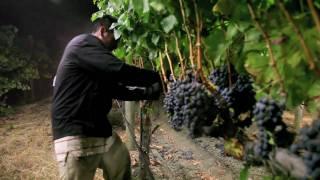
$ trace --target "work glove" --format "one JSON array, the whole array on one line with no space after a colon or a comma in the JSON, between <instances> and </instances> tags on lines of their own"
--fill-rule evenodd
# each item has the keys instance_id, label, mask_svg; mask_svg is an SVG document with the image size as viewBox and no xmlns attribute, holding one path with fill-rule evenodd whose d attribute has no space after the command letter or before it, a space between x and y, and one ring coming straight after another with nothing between
<instances>
[{"instance_id":1,"label":"work glove","mask_svg":"<svg viewBox=\"0 0 320 180\"><path fill-rule=\"evenodd\" d=\"M146 95L148 99L152 100L156 100L159 99L161 91L162 91L162 87L160 83L158 82L155 83L151 85L152 86L147 87L145 91L145 95Z\"/></svg>"}]
</instances>

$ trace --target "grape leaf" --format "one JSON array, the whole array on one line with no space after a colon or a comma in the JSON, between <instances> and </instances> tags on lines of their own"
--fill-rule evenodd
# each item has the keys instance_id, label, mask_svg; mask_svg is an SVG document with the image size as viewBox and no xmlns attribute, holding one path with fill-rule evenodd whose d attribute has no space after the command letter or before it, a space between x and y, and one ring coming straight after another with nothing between
<instances>
[{"instance_id":1,"label":"grape leaf","mask_svg":"<svg viewBox=\"0 0 320 180\"><path fill-rule=\"evenodd\" d=\"M318 80L312 84L307 93L309 97L313 97L318 96L320 95L320 80Z\"/></svg>"},{"instance_id":2,"label":"grape leaf","mask_svg":"<svg viewBox=\"0 0 320 180\"><path fill-rule=\"evenodd\" d=\"M159 12L163 10L164 10L165 7L164 6L161 2L155 1L154 1L150 3L150 5L154 10Z\"/></svg>"},{"instance_id":3,"label":"grape leaf","mask_svg":"<svg viewBox=\"0 0 320 180\"><path fill-rule=\"evenodd\" d=\"M152 38L151 40L154 45L158 45L158 44L160 37L158 34L154 34L153 33Z\"/></svg>"},{"instance_id":4,"label":"grape leaf","mask_svg":"<svg viewBox=\"0 0 320 180\"><path fill-rule=\"evenodd\" d=\"M163 29L166 33L170 32L174 27L174 26L178 24L178 22L175 16L174 15L170 15L166 17L160 22L162 23L160 23Z\"/></svg>"},{"instance_id":5,"label":"grape leaf","mask_svg":"<svg viewBox=\"0 0 320 180\"><path fill-rule=\"evenodd\" d=\"M234 157L238 159L242 159L244 151L243 146L238 140L239 139L233 138L229 138L231 139L227 139L224 144L225 152L225 153Z\"/></svg>"}]
</instances>

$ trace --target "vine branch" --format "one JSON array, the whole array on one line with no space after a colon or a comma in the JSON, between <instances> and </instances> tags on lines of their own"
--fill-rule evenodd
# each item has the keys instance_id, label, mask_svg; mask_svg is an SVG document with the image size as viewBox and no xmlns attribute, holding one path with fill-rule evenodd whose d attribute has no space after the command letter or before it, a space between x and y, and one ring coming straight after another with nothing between
<instances>
[{"instance_id":1,"label":"vine branch","mask_svg":"<svg viewBox=\"0 0 320 180\"><path fill-rule=\"evenodd\" d=\"M193 0L194 8L195 8L196 20L196 33L197 37L196 41L197 55L197 74L201 76L200 77L205 86L213 93L217 92L217 87L206 78L203 72L202 67L202 61L201 42L201 32L203 24L201 19L200 18L198 8L195 0Z\"/></svg>"},{"instance_id":2,"label":"vine branch","mask_svg":"<svg viewBox=\"0 0 320 180\"><path fill-rule=\"evenodd\" d=\"M314 0L307 0L308 6L310 10L314 21L316 25L316 27L318 31L319 34L320 32L320 20L317 12L314 6L313 1Z\"/></svg>"},{"instance_id":3,"label":"vine branch","mask_svg":"<svg viewBox=\"0 0 320 180\"><path fill-rule=\"evenodd\" d=\"M249 11L251 18L254 22L256 25L256 26L261 32L265 41L268 52L270 56L271 65L275 72L280 84L281 92L286 96L285 88L283 79L282 78L278 69L273 51L271 47L271 41L269 35L264 29L258 20L257 16L254 10L252 0L247 0L247 3Z\"/></svg>"},{"instance_id":4,"label":"vine branch","mask_svg":"<svg viewBox=\"0 0 320 180\"><path fill-rule=\"evenodd\" d=\"M169 65L172 76L174 81L176 81L176 79L174 73L172 62L172 61L169 55L167 46L167 42L165 42L165 52Z\"/></svg>"},{"instance_id":5,"label":"vine branch","mask_svg":"<svg viewBox=\"0 0 320 180\"><path fill-rule=\"evenodd\" d=\"M181 66L182 74L182 79L185 75L185 70L184 59L181 53L179 46L179 42L177 37L175 33L174 35L176 44L176 50L179 57L180 62Z\"/></svg>"},{"instance_id":6,"label":"vine branch","mask_svg":"<svg viewBox=\"0 0 320 180\"><path fill-rule=\"evenodd\" d=\"M289 13L284 4L282 0L277 0L277 4L280 9L280 11L284 14L286 18L289 22L293 28L293 29L297 35L301 46L302 46L304 52L306 56L307 62L308 60L309 67L312 71L313 70L315 69L318 75L320 75L320 71L316 65L315 64L315 60L311 52L311 51L307 45L307 44L304 38L303 37L302 33L299 28L294 21L292 16Z\"/></svg>"},{"instance_id":7,"label":"vine branch","mask_svg":"<svg viewBox=\"0 0 320 180\"><path fill-rule=\"evenodd\" d=\"M183 26L187 34L187 36L189 44L189 58L192 68L193 70L195 66L194 60L193 49L193 48L191 35L188 26L187 28L186 19L185 12L182 0L179 0L180 8L183 20Z\"/></svg>"},{"instance_id":8,"label":"vine branch","mask_svg":"<svg viewBox=\"0 0 320 180\"><path fill-rule=\"evenodd\" d=\"M164 81L166 85L168 82L168 78L167 80L166 73L164 67L162 54L163 53L159 52L160 64L161 71L162 73L161 72Z\"/></svg>"}]
</instances>

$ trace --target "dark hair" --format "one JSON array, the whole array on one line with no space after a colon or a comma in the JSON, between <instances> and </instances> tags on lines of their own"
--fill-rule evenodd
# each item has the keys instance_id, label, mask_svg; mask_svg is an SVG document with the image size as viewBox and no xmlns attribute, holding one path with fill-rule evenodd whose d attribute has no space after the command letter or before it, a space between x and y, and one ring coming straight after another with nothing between
<instances>
[{"instance_id":1,"label":"dark hair","mask_svg":"<svg viewBox=\"0 0 320 180\"><path fill-rule=\"evenodd\" d=\"M97 19L93 21L93 25L92 32L96 32L97 31L99 27L103 26L107 29L109 29L112 24L113 23L117 22L117 19L114 17L110 15L106 15L100 18L97 18Z\"/></svg>"}]
</instances>

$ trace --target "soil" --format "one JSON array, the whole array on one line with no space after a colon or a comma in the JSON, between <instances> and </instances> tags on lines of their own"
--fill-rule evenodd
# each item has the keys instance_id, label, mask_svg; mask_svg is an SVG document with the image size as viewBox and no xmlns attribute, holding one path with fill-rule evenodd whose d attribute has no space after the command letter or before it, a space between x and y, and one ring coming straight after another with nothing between
<instances>
[{"instance_id":1,"label":"soil","mask_svg":"<svg viewBox=\"0 0 320 180\"><path fill-rule=\"evenodd\" d=\"M224 140L210 137L203 137L194 139L190 139L185 132L176 132L168 125L166 115L161 113L153 122L154 126L160 126L155 131L152 137L150 157L151 161L151 169L156 179L167 179L182 180L187 179L220 180L238 179L244 162L225 155L222 146ZM50 113L50 100L46 100L37 103L28 105L18 108L15 114L8 117L0 118L0 180L25 179L58 179L57 165L54 159L51 130ZM250 179L263 179L264 176L269 174L263 167L255 167L250 169ZM138 174L139 159L137 151L130 151L132 163L132 173L135 178ZM125 143L128 137L122 127L114 127ZM95 178L96 180L103 179L99 169ZM136 137L139 137L139 128L136 128Z\"/></svg>"},{"instance_id":2,"label":"soil","mask_svg":"<svg viewBox=\"0 0 320 180\"><path fill-rule=\"evenodd\" d=\"M223 149L223 139L219 139L211 137L204 137L193 139L189 138L186 132L182 131L177 132L168 125L166 116L164 114L153 123L156 125L160 125L160 128L152 135L151 150L150 156L162 166L164 174L158 179L193 179L214 180L218 179L225 180L239 179L240 172L244 167L244 162L225 155ZM250 169L250 179L263 179L263 177L269 174L264 167L254 167Z\"/></svg>"}]
</instances>

